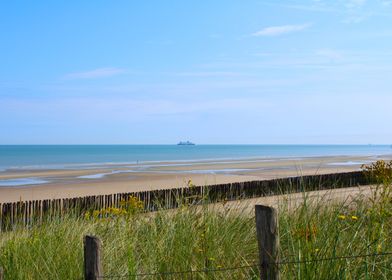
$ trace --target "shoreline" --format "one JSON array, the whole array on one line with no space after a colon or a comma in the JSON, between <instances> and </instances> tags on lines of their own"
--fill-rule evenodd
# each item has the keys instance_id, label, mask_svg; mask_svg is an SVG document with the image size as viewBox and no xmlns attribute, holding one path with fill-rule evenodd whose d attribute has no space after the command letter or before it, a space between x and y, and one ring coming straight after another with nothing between
<instances>
[{"instance_id":1,"label":"shoreline","mask_svg":"<svg viewBox=\"0 0 392 280\"><path fill-rule=\"evenodd\" d=\"M6 172L30 171L43 170L69 170L80 169L85 170L104 169L112 167L131 166L140 166L147 165L145 166L184 165L195 165L208 163L213 164L219 163L246 162L280 161L283 160L296 160L319 159L340 158L338 159L349 158L356 158L381 159L383 158L392 159L392 153L387 153L383 154L361 154L357 155L347 154L318 155L320 154L310 155L306 155L298 156L300 155L284 156L255 156L233 157L221 157L213 158L166 160L144 160L124 162L102 162L80 163L66 163L60 164L56 163L50 164L42 164L15 166L4 167L4 166L0 167L0 174Z\"/></svg>"},{"instance_id":2,"label":"shoreline","mask_svg":"<svg viewBox=\"0 0 392 280\"><path fill-rule=\"evenodd\" d=\"M272 179L305 175L312 175L358 171L363 163L368 163L380 159L391 160L392 156L377 157L373 156L330 156L328 157L310 157L298 159L278 158L271 160L260 159L222 161L200 161L193 164L184 164L177 162L170 163L166 162L159 164L149 165L146 169L133 170L141 165L112 165L106 168L81 170L56 169L44 170L16 170L0 172L0 182L6 180L17 180L23 178L31 178L48 181L47 183L32 185L10 186L0 186L0 203L23 200L67 198L95 195L173 188L186 187L189 180L195 185L209 185ZM105 176L87 178L97 174L105 174Z\"/></svg>"}]
</instances>

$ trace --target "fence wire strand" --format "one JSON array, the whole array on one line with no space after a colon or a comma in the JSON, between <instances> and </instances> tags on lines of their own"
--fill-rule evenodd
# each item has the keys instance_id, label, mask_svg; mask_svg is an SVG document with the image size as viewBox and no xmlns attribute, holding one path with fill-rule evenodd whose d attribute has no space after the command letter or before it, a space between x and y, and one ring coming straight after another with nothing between
<instances>
[{"instance_id":1,"label":"fence wire strand","mask_svg":"<svg viewBox=\"0 0 392 280\"><path fill-rule=\"evenodd\" d=\"M182 274L204 273L215 272L222 272L226 271L242 269L247 268L258 267L260 263L255 263L247 265L234 267L221 268L211 269L189 270L179 271L159 272L151 273L131 274L120 275L104 276L100 277L101 279L120 278L130 277L147 276L169 275Z\"/></svg>"},{"instance_id":2,"label":"fence wire strand","mask_svg":"<svg viewBox=\"0 0 392 280\"><path fill-rule=\"evenodd\" d=\"M317 262L330 261L346 259L363 258L370 257L383 256L392 255L392 252L383 252L381 253L367 254L348 256L341 256L325 258L316 259L297 261L285 261L276 263L274 263L278 265L297 264L308 263Z\"/></svg>"},{"instance_id":3,"label":"fence wire strand","mask_svg":"<svg viewBox=\"0 0 392 280\"><path fill-rule=\"evenodd\" d=\"M253 268L255 267L260 268L260 262L256 262L247 265L232 267L221 268L209 269L189 270L179 271L157 272L149 273L131 274L117 275L110 275L99 277L99 279L119 279L129 277L157 276L185 274L201 273L220 272L229 271L248 268ZM269 265L275 265L279 266L280 265L299 264L319 262L340 260L349 259L363 258L370 257L385 256L392 255L392 252L380 252L382 253L366 254L347 256L342 256L325 258L305 260L295 261L283 261L275 263L269 263Z\"/></svg>"}]
</instances>

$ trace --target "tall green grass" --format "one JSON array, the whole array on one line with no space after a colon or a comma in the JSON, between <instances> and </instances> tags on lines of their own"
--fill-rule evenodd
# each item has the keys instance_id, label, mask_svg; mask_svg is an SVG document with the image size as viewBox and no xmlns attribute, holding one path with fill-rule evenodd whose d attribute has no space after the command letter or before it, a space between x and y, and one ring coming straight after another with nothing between
<instances>
[{"instance_id":1,"label":"tall green grass","mask_svg":"<svg viewBox=\"0 0 392 280\"><path fill-rule=\"evenodd\" d=\"M220 213L207 208L201 209L197 207L185 207L174 211L162 211L150 214L125 216L113 218L92 219L78 218L70 216L64 217L60 220L27 229L21 228L1 235L0 242L0 264L5 269L6 279L77 279L82 277L83 261L83 247L82 240L84 235L89 234L98 236L103 241L103 260L105 275L115 275L205 269L247 265L257 259L257 243L253 217L230 211ZM257 270L242 269L231 273L238 279L250 279L257 275ZM215 275L221 279L227 279L226 275L222 272ZM177 275L174 279L187 279L188 275L183 276ZM139 277L137 279L157 279L155 278ZM136 279L135 276L127 279ZM204 273L199 274L204 277Z\"/></svg>"},{"instance_id":2,"label":"tall green grass","mask_svg":"<svg viewBox=\"0 0 392 280\"><path fill-rule=\"evenodd\" d=\"M258 262L258 255L254 216L247 201L243 201L241 207L230 207L222 202L209 207L205 201L200 205L184 205L175 210L164 210L153 213L137 213L137 211L123 215L109 215L105 217L82 217L70 214L42 224L28 227L16 226L14 230L0 233L0 264L5 270L5 279L81 279L83 275L83 236L89 234L98 236L103 241L103 263L105 275L112 276L128 276L119 279L258 279L258 267L253 265ZM315 201L307 198L307 194L303 192L304 202L294 208L290 207L290 198L279 205L280 258L283 263L279 266L282 279L391 279L392 271L392 255L328 260L321 259L344 256L369 255L392 251L392 200L390 183L386 183L376 188L371 198L360 196L338 203L327 203L322 199ZM133 274L163 273L173 271L206 270L222 270L220 271L137 276ZM316 262L304 262L309 260L320 260ZM235 267L239 269L223 270Z\"/></svg>"}]
</instances>

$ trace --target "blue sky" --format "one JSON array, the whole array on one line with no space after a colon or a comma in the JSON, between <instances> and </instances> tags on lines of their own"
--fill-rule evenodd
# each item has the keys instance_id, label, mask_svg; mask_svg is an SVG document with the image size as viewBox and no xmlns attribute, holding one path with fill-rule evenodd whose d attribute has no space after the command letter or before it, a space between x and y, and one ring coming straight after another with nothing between
<instances>
[{"instance_id":1,"label":"blue sky","mask_svg":"<svg viewBox=\"0 0 392 280\"><path fill-rule=\"evenodd\" d=\"M392 143L392 97L392 1L373 0L329 1L173 1L15 1L1 1L0 8L0 144L149 144L158 143L169 144L188 139L198 143L345 144Z\"/></svg>"}]
</instances>

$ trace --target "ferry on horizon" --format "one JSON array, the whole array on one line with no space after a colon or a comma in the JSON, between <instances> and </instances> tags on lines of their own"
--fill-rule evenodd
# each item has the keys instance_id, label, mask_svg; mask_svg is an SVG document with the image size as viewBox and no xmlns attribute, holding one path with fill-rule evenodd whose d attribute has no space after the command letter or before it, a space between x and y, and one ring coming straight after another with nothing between
<instances>
[{"instance_id":1,"label":"ferry on horizon","mask_svg":"<svg viewBox=\"0 0 392 280\"><path fill-rule=\"evenodd\" d=\"M195 145L195 144L189 141L185 141L184 143L184 141L180 141L177 145Z\"/></svg>"}]
</instances>

